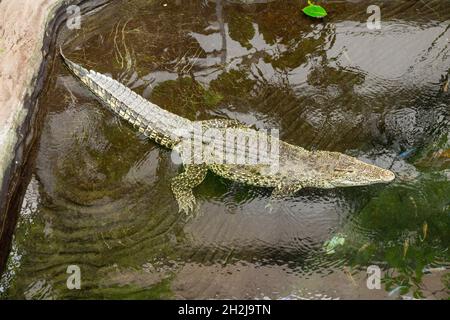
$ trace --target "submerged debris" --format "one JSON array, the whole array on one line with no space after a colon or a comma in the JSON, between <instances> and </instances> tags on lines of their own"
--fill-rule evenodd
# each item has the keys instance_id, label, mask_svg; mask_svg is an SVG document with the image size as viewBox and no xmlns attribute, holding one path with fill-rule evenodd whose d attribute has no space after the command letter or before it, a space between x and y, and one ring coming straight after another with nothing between
<instances>
[{"instance_id":1,"label":"submerged debris","mask_svg":"<svg viewBox=\"0 0 450 320\"><path fill-rule=\"evenodd\" d=\"M339 246L340 246L344 245L345 241L345 237L344 235L338 234L331 239L325 242L323 247L325 250L327 254L331 254L335 253L335 249Z\"/></svg>"}]
</instances>

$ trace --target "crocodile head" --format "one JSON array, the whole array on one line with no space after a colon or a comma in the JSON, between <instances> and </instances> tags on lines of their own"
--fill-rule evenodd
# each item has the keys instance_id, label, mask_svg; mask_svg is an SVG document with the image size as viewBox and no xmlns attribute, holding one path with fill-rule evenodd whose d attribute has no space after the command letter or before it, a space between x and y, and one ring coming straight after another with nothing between
<instances>
[{"instance_id":1,"label":"crocodile head","mask_svg":"<svg viewBox=\"0 0 450 320\"><path fill-rule=\"evenodd\" d=\"M330 167L331 171L331 175L330 184L336 187L369 185L379 183L387 183L392 181L395 179L395 175L392 171L375 166L346 155L338 153L335 165Z\"/></svg>"}]
</instances>

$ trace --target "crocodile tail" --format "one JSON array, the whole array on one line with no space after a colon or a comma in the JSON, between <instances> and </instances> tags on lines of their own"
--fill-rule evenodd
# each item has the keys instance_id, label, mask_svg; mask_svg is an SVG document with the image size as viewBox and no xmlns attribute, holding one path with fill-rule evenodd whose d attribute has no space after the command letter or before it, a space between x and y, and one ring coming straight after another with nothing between
<instances>
[{"instance_id":1,"label":"crocodile tail","mask_svg":"<svg viewBox=\"0 0 450 320\"><path fill-rule=\"evenodd\" d=\"M65 64L72 73L102 102L112 111L124 119L130 122L137 127L142 132L157 142L170 148L174 142L179 140L180 136L177 130L181 128L185 128L190 125L190 121L161 108L142 97L118 81L92 70L88 70L66 58L60 47L60 54Z\"/></svg>"},{"instance_id":2,"label":"crocodile tail","mask_svg":"<svg viewBox=\"0 0 450 320\"><path fill-rule=\"evenodd\" d=\"M89 71L88 70L73 62L64 56L62 49L60 46L60 54L64 62L70 71L76 76L80 79L83 80L89 73Z\"/></svg>"}]
</instances>

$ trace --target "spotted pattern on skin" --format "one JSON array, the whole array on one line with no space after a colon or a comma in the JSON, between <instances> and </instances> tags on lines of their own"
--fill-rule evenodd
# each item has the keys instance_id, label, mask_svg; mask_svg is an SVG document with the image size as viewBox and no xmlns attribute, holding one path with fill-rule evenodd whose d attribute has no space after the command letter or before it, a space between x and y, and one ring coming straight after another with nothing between
<instances>
[{"instance_id":1,"label":"spotted pattern on skin","mask_svg":"<svg viewBox=\"0 0 450 320\"><path fill-rule=\"evenodd\" d=\"M274 173L268 164L260 164L246 165L215 163L186 164L183 172L171 180L171 188L181 212L188 214L195 213L196 200L192 190L204 180L209 170L220 176L235 181L259 187L269 187L274 189L273 198L281 198L295 193L304 187L327 188L368 185L376 183L386 183L394 180L395 176L391 171L363 162L357 159L338 152L320 151L309 151L300 147L292 145L277 139L279 147L278 157L279 169ZM213 128L219 130L225 137L225 131L231 128L243 130L247 134L258 136L264 134L235 120L223 119L215 119L203 121L192 121L169 112L148 101L117 81L94 71L90 71L64 57L60 52L69 70L113 112L131 124L141 133L163 146L177 151L184 135L179 132L191 130L193 124L200 124L203 129ZM251 155L258 151L251 146L238 146L239 151ZM277 138L267 136L268 140ZM231 151L225 147L225 153Z\"/></svg>"}]
</instances>

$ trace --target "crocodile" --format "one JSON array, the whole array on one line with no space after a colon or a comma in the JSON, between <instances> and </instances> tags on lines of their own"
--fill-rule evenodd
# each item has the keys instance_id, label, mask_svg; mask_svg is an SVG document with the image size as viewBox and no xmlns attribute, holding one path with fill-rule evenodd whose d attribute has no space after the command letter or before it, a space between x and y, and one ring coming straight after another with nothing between
<instances>
[{"instance_id":1,"label":"crocodile","mask_svg":"<svg viewBox=\"0 0 450 320\"><path fill-rule=\"evenodd\" d=\"M339 152L315 150L310 151L283 141L263 131L246 125L232 119L217 119L193 121L170 112L152 103L119 82L105 75L92 70L88 70L65 57L61 49L60 54L67 68L112 112L127 121L141 133L163 147L183 153L183 144L187 139L187 134L191 135L194 127L199 126L204 130L213 129L216 135L229 130L240 130L239 132L250 136L267 137L272 146L277 146L276 159L269 157L269 160L277 161L276 171L269 162L240 163L223 162L223 158L216 161L207 161L202 156L198 162L191 159L197 155L181 156L184 170L171 180L171 189L180 211L192 216L195 211L196 199L192 190L202 183L209 171L227 179L253 186L272 188L271 199L280 199L293 195L302 188L321 188L326 189L338 187L360 186L381 183L389 183L395 179L395 174L391 171L362 161L354 157ZM232 151L227 144L223 149L223 153L239 150L240 154L251 155L256 153L255 148L246 141L237 142L233 140ZM202 140L200 152L205 152L204 146L209 144ZM210 153L208 160L214 159L217 153ZM224 145L220 138L218 143Z\"/></svg>"}]
</instances>

